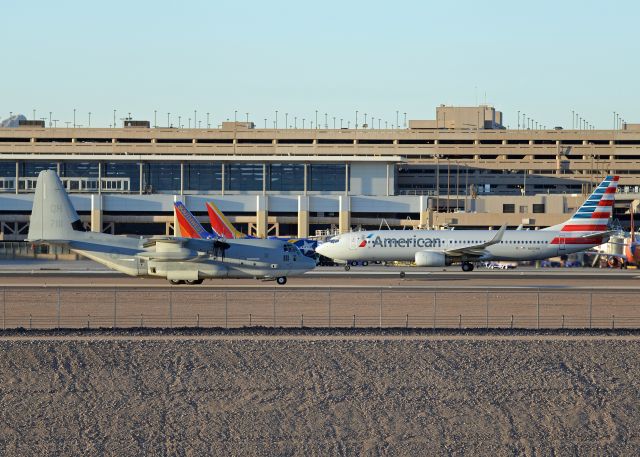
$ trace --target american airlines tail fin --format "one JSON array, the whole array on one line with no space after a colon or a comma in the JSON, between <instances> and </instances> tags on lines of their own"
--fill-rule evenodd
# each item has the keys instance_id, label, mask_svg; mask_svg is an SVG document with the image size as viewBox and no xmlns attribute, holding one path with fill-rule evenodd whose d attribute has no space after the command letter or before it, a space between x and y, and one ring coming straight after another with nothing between
<instances>
[{"instance_id":1,"label":"american airlines tail fin","mask_svg":"<svg viewBox=\"0 0 640 457\"><path fill-rule=\"evenodd\" d=\"M211 234L202 226L196 218L186 207L181 201L179 201L174 203L174 207L180 229L180 233L184 238L205 239L211 238Z\"/></svg>"},{"instance_id":2,"label":"american airlines tail fin","mask_svg":"<svg viewBox=\"0 0 640 457\"><path fill-rule=\"evenodd\" d=\"M567 232L603 232L607 230L609 220L612 216L615 194L618 184L619 176L607 176L593 192L571 218L563 223L542 230L551 230Z\"/></svg>"},{"instance_id":3,"label":"american airlines tail fin","mask_svg":"<svg viewBox=\"0 0 640 457\"><path fill-rule=\"evenodd\" d=\"M50 242L63 242L75 239L74 232L85 231L81 222L74 208L58 175L53 170L42 170L38 176L36 186L27 240L31 242L45 241Z\"/></svg>"},{"instance_id":4,"label":"american airlines tail fin","mask_svg":"<svg viewBox=\"0 0 640 457\"><path fill-rule=\"evenodd\" d=\"M212 202L207 202L206 205L212 229L215 234L221 237L229 239L234 239L249 238L249 236L238 231L230 222L219 208Z\"/></svg>"}]
</instances>

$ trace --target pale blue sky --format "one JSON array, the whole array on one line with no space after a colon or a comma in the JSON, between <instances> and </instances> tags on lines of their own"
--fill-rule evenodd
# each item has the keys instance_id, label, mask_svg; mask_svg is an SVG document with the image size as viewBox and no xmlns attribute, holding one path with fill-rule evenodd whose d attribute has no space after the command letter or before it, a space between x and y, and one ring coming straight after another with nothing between
<instances>
[{"instance_id":1,"label":"pale blue sky","mask_svg":"<svg viewBox=\"0 0 640 457\"><path fill-rule=\"evenodd\" d=\"M158 124L164 125L169 111L175 125L179 113L185 125L195 109L203 122L208 111L214 123L246 113L261 127L266 116L271 127L276 108L279 112L279 125L284 126L284 113L289 112L289 121L314 118L316 109L333 117L353 120L355 110L395 123L395 111L406 112L409 119L433 119L436 104L472 105L485 100L505 113L505 122L515 129L517 109L547 126L560 125L570 128L572 108L599 128L612 128L614 110L630 122L640 122L639 1L439 1L302 1L183 2L149 1L28 1L3 2L0 8L0 35L3 45L0 73L0 119L8 116L9 111L48 117L49 110L62 122L72 120L73 107L78 109L77 123L87 125L87 112L92 111L92 125L108 126L115 108L119 117L130 111L134 118L153 120L153 111L158 109Z\"/></svg>"}]
</instances>

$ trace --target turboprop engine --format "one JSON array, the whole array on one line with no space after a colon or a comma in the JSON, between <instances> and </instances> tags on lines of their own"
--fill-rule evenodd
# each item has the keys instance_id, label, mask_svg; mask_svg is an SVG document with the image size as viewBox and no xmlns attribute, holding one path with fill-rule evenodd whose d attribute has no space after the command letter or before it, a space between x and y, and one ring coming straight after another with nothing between
<instances>
[{"instance_id":1,"label":"turboprop engine","mask_svg":"<svg viewBox=\"0 0 640 457\"><path fill-rule=\"evenodd\" d=\"M417 266L423 266L434 267L445 266L451 263L447 262L447 258L445 254L441 252L427 251L422 251L415 254L415 262Z\"/></svg>"}]
</instances>

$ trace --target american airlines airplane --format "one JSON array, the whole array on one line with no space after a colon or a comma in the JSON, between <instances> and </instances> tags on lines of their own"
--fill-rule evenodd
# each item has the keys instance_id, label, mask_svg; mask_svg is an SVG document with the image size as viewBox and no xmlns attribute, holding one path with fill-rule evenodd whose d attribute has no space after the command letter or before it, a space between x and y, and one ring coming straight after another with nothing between
<instances>
[{"instance_id":1,"label":"american airlines airplane","mask_svg":"<svg viewBox=\"0 0 640 457\"><path fill-rule=\"evenodd\" d=\"M594 191L585 202L568 221L542 230L506 230L506 224L496 231L484 230L415 230L407 231L397 230L352 232L333 237L317 248L317 252L334 260L347 261L345 269L349 269L349 261L414 261L417 266L445 266L460 262L463 271L473 271L475 261L523 261L540 260L586 250L605 243L612 233L607 226L613 210L614 199L619 176L608 176Z\"/></svg>"}]
</instances>

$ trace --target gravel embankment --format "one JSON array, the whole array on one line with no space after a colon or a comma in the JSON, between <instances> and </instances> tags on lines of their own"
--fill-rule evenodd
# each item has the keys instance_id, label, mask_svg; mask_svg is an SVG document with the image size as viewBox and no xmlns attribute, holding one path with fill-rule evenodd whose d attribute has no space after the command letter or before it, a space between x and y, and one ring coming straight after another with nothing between
<instances>
[{"instance_id":1,"label":"gravel embankment","mask_svg":"<svg viewBox=\"0 0 640 457\"><path fill-rule=\"evenodd\" d=\"M151 340L83 341L0 340L0 455L448 455L637 455L640 448L640 343L638 339L562 340L426 340L415 337L400 340L336 339L323 340L296 338L263 340Z\"/></svg>"}]
</instances>

